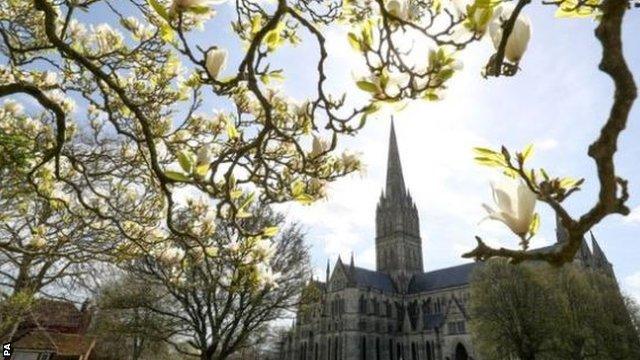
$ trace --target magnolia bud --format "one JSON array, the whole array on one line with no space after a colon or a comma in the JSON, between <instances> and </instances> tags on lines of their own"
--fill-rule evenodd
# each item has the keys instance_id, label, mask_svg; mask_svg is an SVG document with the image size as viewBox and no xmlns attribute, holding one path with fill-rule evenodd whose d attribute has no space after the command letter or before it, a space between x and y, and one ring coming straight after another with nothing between
<instances>
[{"instance_id":1,"label":"magnolia bud","mask_svg":"<svg viewBox=\"0 0 640 360\"><path fill-rule=\"evenodd\" d=\"M208 51L206 55L205 66L210 76L214 79L218 78L219 73L225 69L228 54L226 50L213 47Z\"/></svg>"},{"instance_id":2,"label":"magnolia bud","mask_svg":"<svg viewBox=\"0 0 640 360\"><path fill-rule=\"evenodd\" d=\"M517 63L522 57L527 48L528 43L531 35L531 26L529 18L525 15L521 13L516 20L511 33L509 36L505 49L505 56L510 62ZM508 7L503 5L496 8L494 17L489 27L489 32L496 50L498 49L502 39L503 31L503 23L509 19L513 11L513 6Z\"/></svg>"}]
</instances>

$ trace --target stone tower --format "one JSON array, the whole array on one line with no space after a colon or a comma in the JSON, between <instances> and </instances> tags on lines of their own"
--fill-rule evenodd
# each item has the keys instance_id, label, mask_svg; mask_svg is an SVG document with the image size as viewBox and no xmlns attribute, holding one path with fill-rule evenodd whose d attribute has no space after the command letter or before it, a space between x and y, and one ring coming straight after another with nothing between
<instances>
[{"instance_id":1,"label":"stone tower","mask_svg":"<svg viewBox=\"0 0 640 360\"><path fill-rule=\"evenodd\" d=\"M405 186L393 121L391 125L388 155L386 186L380 197L376 212L376 264L377 270L390 274L396 283L399 291L404 292L412 275L423 271L422 243L419 230L419 219L416 206Z\"/></svg>"}]
</instances>

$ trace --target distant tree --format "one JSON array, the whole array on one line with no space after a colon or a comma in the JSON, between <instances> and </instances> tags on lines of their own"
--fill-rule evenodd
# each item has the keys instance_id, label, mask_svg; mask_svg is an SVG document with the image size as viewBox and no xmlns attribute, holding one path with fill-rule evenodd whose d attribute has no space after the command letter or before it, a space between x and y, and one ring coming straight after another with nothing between
<instances>
[{"instance_id":1,"label":"distant tree","mask_svg":"<svg viewBox=\"0 0 640 360\"><path fill-rule=\"evenodd\" d=\"M571 266L567 266L560 269L539 269L544 274L536 279L544 284L545 288L554 296L554 303L550 305L555 308L556 312L552 321L556 322L552 334L554 344L552 353L564 359L596 359L603 355L603 351L597 338L597 331L603 330L607 333L612 333L614 329L601 329L605 326L613 324L611 319L606 318L607 314L602 314L600 300L596 290L590 282L597 274L585 272ZM549 281L542 281L545 275L552 277ZM615 291L606 294L615 296Z\"/></svg>"},{"instance_id":2,"label":"distant tree","mask_svg":"<svg viewBox=\"0 0 640 360\"><path fill-rule=\"evenodd\" d=\"M601 350L596 358L599 359L612 359L617 360L636 359L640 359L640 338L634 327L632 316L627 307L623 296L621 296L617 283L610 278L597 273L588 273L587 277L592 285L593 290L589 297L579 301L594 301L595 307L593 325L596 344Z\"/></svg>"},{"instance_id":3,"label":"distant tree","mask_svg":"<svg viewBox=\"0 0 640 360\"><path fill-rule=\"evenodd\" d=\"M570 264L558 269L539 264L521 264L515 266L502 261L490 261L475 273L472 285L471 312L471 330L482 358L491 359L517 358L522 360L549 359L585 360L589 359L610 360L640 358L640 343L616 283L613 279L596 271L588 270Z\"/></svg>"},{"instance_id":4,"label":"distant tree","mask_svg":"<svg viewBox=\"0 0 640 360\"><path fill-rule=\"evenodd\" d=\"M628 310L629 314L631 318L632 324L636 332L636 334L640 339L640 306L636 300L632 297L628 295L625 295L624 298L625 305Z\"/></svg>"},{"instance_id":5,"label":"distant tree","mask_svg":"<svg viewBox=\"0 0 640 360\"><path fill-rule=\"evenodd\" d=\"M182 238L174 240L175 246L158 252L153 256L145 256L120 264L140 283L159 289L160 296L150 303L140 304L172 325L172 334L164 339L178 352L205 360L227 359L240 352L253 353L271 321L282 318L289 311L296 307L301 290L310 276L309 256L302 231L297 225L285 226L283 216L265 207L252 209L253 216L243 219L243 229L267 229L272 238L258 237L244 240L235 227L218 222L215 230L208 236L197 238ZM187 222L188 214L182 214Z\"/></svg>"},{"instance_id":6,"label":"distant tree","mask_svg":"<svg viewBox=\"0 0 640 360\"><path fill-rule=\"evenodd\" d=\"M539 282L535 281L533 272L524 266L514 266L501 259L488 262L473 274L471 289L471 330L474 340L482 359L494 360L516 357L523 360L539 359L542 354L550 348L552 339L549 335L555 325L553 319L552 297Z\"/></svg>"},{"instance_id":7,"label":"distant tree","mask_svg":"<svg viewBox=\"0 0 640 360\"><path fill-rule=\"evenodd\" d=\"M74 208L69 199L61 190L65 186L52 183L53 169L44 167L37 171L40 178L36 185L38 194L32 193L32 186L14 173L4 172L7 162L13 161L17 169L21 162L30 159L15 159L13 155L4 153L6 143L0 131L0 162L0 335L12 336L26 313L30 311L36 297L62 297L72 300L80 300L72 297L98 261L106 259L105 254L115 246L111 241L105 241L108 237L102 222L81 209ZM26 116L22 118L26 124L22 140L13 142L12 146L27 148L34 146L48 135L44 132L39 132L29 126L29 120ZM0 110L0 122L4 121Z\"/></svg>"},{"instance_id":8,"label":"distant tree","mask_svg":"<svg viewBox=\"0 0 640 360\"><path fill-rule=\"evenodd\" d=\"M90 331L97 339L95 354L98 360L131 360L176 359L176 354L171 352L167 344L164 340L172 335L172 324L165 318L148 308L151 304L155 304L162 295L160 288L141 281L131 276L121 276L110 281L99 290L94 317Z\"/></svg>"},{"instance_id":9,"label":"distant tree","mask_svg":"<svg viewBox=\"0 0 640 360\"><path fill-rule=\"evenodd\" d=\"M266 339L266 346L264 346L262 351L263 359L270 360L281 360L284 356L282 353L282 343L285 339L286 335L290 332L290 327L286 326L280 326L272 325L269 329Z\"/></svg>"}]
</instances>

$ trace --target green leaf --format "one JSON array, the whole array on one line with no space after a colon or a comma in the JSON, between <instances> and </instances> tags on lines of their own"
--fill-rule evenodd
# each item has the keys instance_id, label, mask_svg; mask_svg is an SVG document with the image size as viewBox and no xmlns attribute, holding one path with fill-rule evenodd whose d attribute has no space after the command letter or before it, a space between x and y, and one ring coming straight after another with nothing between
<instances>
[{"instance_id":1,"label":"green leaf","mask_svg":"<svg viewBox=\"0 0 640 360\"><path fill-rule=\"evenodd\" d=\"M262 24L262 16L260 14L253 16L251 19L251 34L255 35L256 33L260 31Z\"/></svg>"},{"instance_id":2,"label":"green leaf","mask_svg":"<svg viewBox=\"0 0 640 360\"><path fill-rule=\"evenodd\" d=\"M264 74L260 76L260 80L266 85L267 85L272 81L270 80L280 81L284 80L283 70L275 70L268 73Z\"/></svg>"},{"instance_id":3,"label":"green leaf","mask_svg":"<svg viewBox=\"0 0 640 360\"><path fill-rule=\"evenodd\" d=\"M156 0L147 0L150 5L156 12L160 16L167 21L169 21L170 17L165 7Z\"/></svg>"},{"instance_id":4,"label":"green leaf","mask_svg":"<svg viewBox=\"0 0 640 360\"><path fill-rule=\"evenodd\" d=\"M371 48L372 42L373 44L373 22L372 20L368 20L363 23L362 28L361 35L362 33L363 42L366 47L367 48Z\"/></svg>"},{"instance_id":5,"label":"green leaf","mask_svg":"<svg viewBox=\"0 0 640 360\"><path fill-rule=\"evenodd\" d=\"M523 163L529 158L533 155L533 144L530 144L526 146L522 153L522 161Z\"/></svg>"},{"instance_id":6,"label":"green leaf","mask_svg":"<svg viewBox=\"0 0 640 360\"><path fill-rule=\"evenodd\" d=\"M263 235L266 237L272 237L278 234L279 228L276 226L272 226L274 227L268 227L263 230Z\"/></svg>"},{"instance_id":7,"label":"green leaf","mask_svg":"<svg viewBox=\"0 0 640 360\"><path fill-rule=\"evenodd\" d=\"M210 7L206 6L195 6L191 7L187 10L189 11L196 14L203 15L208 13L211 11Z\"/></svg>"},{"instance_id":8,"label":"green leaf","mask_svg":"<svg viewBox=\"0 0 640 360\"><path fill-rule=\"evenodd\" d=\"M493 150L488 148L479 147L475 147L474 146L473 151L480 155L494 155L498 154L497 152Z\"/></svg>"},{"instance_id":9,"label":"green leaf","mask_svg":"<svg viewBox=\"0 0 640 360\"><path fill-rule=\"evenodd\" d=\"M174 41L175 37L175 33L173 29L167 24L162 24L159 29L160 29L160 36L162 40L168 43L170 43Z\"/></svg>"},{"instance_id":10,"label":"green leaf","mask_svg":"<svg viewBox=\"0 0 640 360\"><path fill-rule=\"evenodd\" d=\"M538 232L540 224L540 218L538 213L535 213L529 227L529 232L530 236L533 236Z\"/></svg>"},{"instance_id":11,"label":"green leaf","mask_svg":"<svg viewBox=\"0 0 640 360\"><path fill-rule=\"evenodd\" d=\"M550 178L547 172L542 168L541 167L540 172L545 180L548 181L549 181Z\"/></svg>"},{"instance_id":12,"label":"green leaf","mask_svg":"<svg viewBox=\"0 0 640 360\"><path fill-rule=\"evenodd\" d=\"M569 177L561 178L559 184L561 188L565 189L569 189L573 187L577 184L579 180L574 179Z\"/></svg>"},{"instance_id":13,"label":"green leaf","mask_svg":"<svg viewBox=\"0 0 640 360\"><path fill-rule=\"evenodd\" d=\"M348 40L352 48L357 51L362 52L362 49L360 39L355 34L350 32L349 34L348 32Z\"/></svg>"},{"instance_id":14,"label":"green leaf","mask_svg":"<svg viewBox=\"0 0 640 360\"><path fill-rule=\"evenodd\" d=\"M178 160L181 167L186 173L191 173L194 161L194 156L186 151L181 151L178 155Z\"/></svg>"},{"instance_id":15,"label":"green leaf","mask_svg":"<svg viewBox=\"0 0 640 360\"><path fill-rule=\"evenodd\" d=\"M236 218L248 218L252 216L253 215L249 212L243 209L239 209L236 214Z\"/></svg>"},{"instance_id":16,"label":"green leaf","mask_svg":"<svg viewBox=\"0 0 640 360\"><path fill-rule=\"evenodd\" d=\"M431 7L431 8L435 13L439 13L441 11L442 7L442 1L440 0L433 0Z\"/></svg>"},{"instance_id":17,"label":"green leaf","mask_svg":"<svg viewBox=\"0 0 640 360\"><path fill-rule=\"evenodd\" d=\"M236 199L240 197L243 193L242 190L238 189L237 189L230 192L230 198L232 199Z\"/></svg>"},{"instance_id":18,"label":"green leaf","mask_svg":"<svg viewBox=\"0 0 640 360\"><path fill-rule=\"evenodd\" d=\"M376 102L374 103L368 104L364 110L364 113L368 115L372 114L376 112L380 109L380 105Z\"/></svg>"},{"instance_id":19,"label":"green leaf","mask_svg":"<svg viewBox=\"0 0 640 360\"><path fill-rule=\"evenodd\" d=\"M372 93L377 93L379 90L378 86L374 83L363 80L361 80L356 82L356 85L362 90Z\"/></svg>"},{"instance_id":20,"label":"green leaf","mask_svg":"<svg viewBox=\"0 0 640 360\"><path fill-rule=\"evenodd\" d=\"M504 175L511 178L516 178L517 174L518 175L517 171L516 171L512 169L508 168L503 171L503 173Z\"/></svg>"},{"instance_id":21,"label":"green leaf","mask_svg":"<svg viewBox=\"0 0 640 360\"><path fill-rule=\"evenodd\" d=\"M444 69L439 73L440 77L443 81L445 81L449 79L453 76L454 72L454 70L452 69Z\"/></svg>"},{"instance_id":22,"label":"green leaf","mask_svg":"<svg viewBox=\"0 0 640 360\"><path fill-rule=\"evenodd\" d=\"M207 174L208 170L209 172L210 164L206 163L208 164L203 164L196 167L195 172L197 176L203 177Z\"/></svg>"},{"instance_id":23,"label":"green leaf","mask_svg":"<svg viewBox=\"0 0 640 360\"><path fill-rule=\"evenodd\" d=\"M559 6L555 14L555 17L560 18L579 18L596 17L600 12L597 8L600 4L600 0L588 0L585 2L580 2L577 0L564 0Z\"/></svg>"},{"instance_id":24,"label":"green leaf","mask_svg":"<svg viewBox=\"0 0 640 360\"><path fill-rule=\"evenodd\" d=\"M307 194L301 194L295 197L295 200L299 202L303 205L307 205L311 204L315 200L311 195Z\"/></svg>"},{"instance_id":25,"label":"green leaf","mask_svg":"<svg viewBox=\"0 0 640 360\"><path fill-rule=\"evenodd\" d=\"M276 27L276 28L268 32L264 39L265 44L267 45L268 51L274 51L282 41L281 40L280 32L281 32L283 26L279 25L282 23L279 23Z\"/></svg>"},{"instance_id":26,"label":"green leaf","mask_svg":"<svg viewBox=\"0 0 640 360\"><path fill-rule=\"evenodd\" d=\"M436 93L432 92L426 92L424 96L423 95L423 99L430 101L436 101L440 99L438 95Z\"/></svg>"},{"instance_id":27,"label":"green leaf","mask_svg":"<svg viewBox=\"0 0 640 360\"><path fill-rule=\"evenodd\" d=\"M291 192L294 198L295 197L304 193L305 188L305 185L301 180L297 180L291 184Z\"/></svg>"},{"instance_id":28,"label":"green leaf","mask_svg":"<svg viewBox=\"0 0 640 360\"><path fill-rule=\"evenodd\" d=\"M493 167L504 167L505 165L503 160L495 156L478 156L473 159L477 162L477 163L484 166Z\"/></svg>"},{"instance_id":29,"label":"green leaf","mask_svg":"<svg viewBox=\"0 0 640 360\"><path fill-rule=\"evenodd\" d=\"M175 181L179 181L186 182L190 180L189 177L182 173L177 171L173 171L169 170L170 171L165 171L165 175L170 179Z\"/></svg>"},{"instance_id":30,"label":"green leaf","mask_svg":"<svg viewBox=\"0 0 640 360\"><path fill-rule=\"evenodd\" d=\"M239 133L233 122L229 120L227 123L227 134L230 140L231 139L235 139L239 137Z\"/></svg>"},{"instance_id":31,"label":"green leaf","mask_svg":"<svg viewBox=\"0 0 640 360\"><path fill-rule=\"evenodd\" d=\"M240 206L239 209L240 210L246 209L253 201L255 194L254 192L251 192Z\"/></svg>"}]
</instances>

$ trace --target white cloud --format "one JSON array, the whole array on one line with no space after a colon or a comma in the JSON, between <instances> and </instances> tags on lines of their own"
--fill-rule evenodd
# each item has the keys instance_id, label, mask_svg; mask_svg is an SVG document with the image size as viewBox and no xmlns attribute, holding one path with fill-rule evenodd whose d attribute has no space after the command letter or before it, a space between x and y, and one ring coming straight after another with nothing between
<instances>
[{"instance_id":1,"label":"white cloud","mask_svg":"<svg viewBox=\"0 0 640 360\"><path fill-rule=\"evenodd\" d=\"M555 148L558 146L558 142L556 139L552 138L545 138L547 139L542 139L535 142L534 146L536 149L545 151L546 150L550 150Z\"/></svg>"},{"instance_id":2,"label":"white cloud","mask_svg":"<svg viewBox=\"0 0 640 360\"><path fill-rule=\"evenodd\" d=\"M355 256L354 263L355 261L356 266L368 268L372 269L375 268L376 261L376 257L375 246L371 246L366 249L360 254Z\"/></svg>"}]
</instances>

